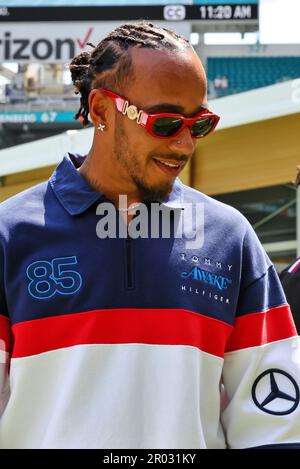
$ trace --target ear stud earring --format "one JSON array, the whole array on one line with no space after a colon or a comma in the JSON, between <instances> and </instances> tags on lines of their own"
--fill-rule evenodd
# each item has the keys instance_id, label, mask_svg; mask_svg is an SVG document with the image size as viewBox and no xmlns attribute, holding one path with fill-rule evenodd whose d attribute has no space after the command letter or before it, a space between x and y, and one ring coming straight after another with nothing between
<instances>
[{"instance_id":1,"label":"ear stud earring","mask_svg":"<svg viewBox=\"0 0 300 469\"><path fill-rule=\"evenodd\" d=\"M97 129L103 132L105 128L105 124L103 124L99 123Z\"/></svg>"}]
</instances>

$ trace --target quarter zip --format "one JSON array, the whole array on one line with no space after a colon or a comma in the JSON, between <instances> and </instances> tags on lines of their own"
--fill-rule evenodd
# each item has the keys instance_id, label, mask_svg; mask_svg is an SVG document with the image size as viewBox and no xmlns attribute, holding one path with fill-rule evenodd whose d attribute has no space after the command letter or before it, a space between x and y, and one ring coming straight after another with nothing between
<instances>
[{"instance_id":1,"label":"quarter zip","mask_svg":"<svg viewBox=\"0 0 300 469\"><path fill-rule=\"evenodd\" d=\"M133 259L133 239L127 233L127 237L125 241L126 243L126 273L127 277L126 288L129 289L133 289L134 287L134 280Z\"/></svg>"}]
</instances>

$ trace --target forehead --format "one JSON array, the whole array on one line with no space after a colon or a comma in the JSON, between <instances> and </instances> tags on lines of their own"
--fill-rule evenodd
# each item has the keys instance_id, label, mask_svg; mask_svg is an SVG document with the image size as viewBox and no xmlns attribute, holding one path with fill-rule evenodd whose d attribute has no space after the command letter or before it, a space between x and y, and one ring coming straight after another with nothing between
<instances>
[{"instance_id":1,"label":"forehead","mask_svg":"<svg viewBox=\"0 0 300 469\"><path fill-rule=\"evenodd\" d=\"M180 106L184 109L187 114L192 112L197 108L202 105L206 98L206 79L204 70L200 60L196 54L192 49L184 49L176 51L161 50L142 48L133 48L131 52L133 68L133 79L126 91L127 97L138 105L149 106L154 106L160 103L168 103Z\"/></svg>"}]
</instances>

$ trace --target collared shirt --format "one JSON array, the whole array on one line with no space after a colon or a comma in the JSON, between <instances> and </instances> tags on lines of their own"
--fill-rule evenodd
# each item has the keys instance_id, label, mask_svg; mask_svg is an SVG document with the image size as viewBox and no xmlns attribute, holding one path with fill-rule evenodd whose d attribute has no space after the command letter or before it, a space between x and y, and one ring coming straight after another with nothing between
<instances>
[{"instance_id":1,"label":"collared shirt","mask_svg":"<svg viewBox=\"0 0 300 469\"><path fill-rule=\"evenodd\" d=\"M177 228L168 236L132 236L137 230L123 236L101 236L105 227L105 210L109 210L105 196L93 190L76 169L84 159L79 155L67 154L48 181L23 192L0 205L0 448L240 448L264 445L296 445L300 441L299 370L299 340L275 270L250 225L239 212L184 185L177 178L170 196L161 205L167 209L178 208L181 217L172 219L172 228ZM199 236L200 245L189 244L194 227ZM154 226L151 208L144 222ZM226 394L221 393L221 383Z\"/></svg>"}]
</instances>

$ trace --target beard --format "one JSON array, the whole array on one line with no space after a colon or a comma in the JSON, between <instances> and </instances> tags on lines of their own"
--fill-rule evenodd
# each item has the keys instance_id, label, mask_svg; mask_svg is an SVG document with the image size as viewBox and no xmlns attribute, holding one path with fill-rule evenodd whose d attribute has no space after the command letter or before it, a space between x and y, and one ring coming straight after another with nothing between
<instances>
[{"instance_id":1,"label":"beard","mask_svg":"<svg viewBox=\"0 0 300 469\"><path fill-rule=\"evenodd\" d=\"M141 200L144 203L161 202L165 200L173 189L173 181L161 183L155 185L151 185L146 182L145 178L140 175L143 173L143 168L136 155L130 148L127 136L126 135L121 120L118 119L115 131L114 147L113 151L116 158L121 164L133 181L139 192ZM152 156L160 156L155 154L151 155L147 155L147 159L152 159Z\"/></svg>"}]
</instances>

